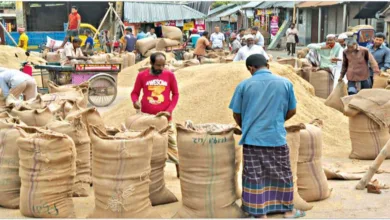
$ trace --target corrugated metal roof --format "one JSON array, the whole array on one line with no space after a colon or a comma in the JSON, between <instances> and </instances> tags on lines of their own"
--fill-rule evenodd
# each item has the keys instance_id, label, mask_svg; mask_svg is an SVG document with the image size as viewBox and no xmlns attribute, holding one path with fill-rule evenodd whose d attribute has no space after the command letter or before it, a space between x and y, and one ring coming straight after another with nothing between
<instances>
[{"instance_id":1,"label":"corrugated metal roof","mask_svg":"<svg viewBox=\"0 0 390 220\"><path fill-rule=\"evenodd\" d=\"M297 5L298 8L306 8L313 7L326 6L330 6L343 3L345 1L306 1L308 2L303 2Z\"/></svg>"},{"instance_id":2,"label":"corrugated metal roof","mask_svg":"<svg viewBox=\"0 0 390 220\"><path fill-rule=\"evenodd\" d=\"M234 4L228 4L226 5L222 5L209 11L208 16L215 14L227 9L232 7L236 5Z\"/></svg>"},{"instance_id":3,"label":"corrugated metal roof","mask_svg":"<svg viewBox=\"0 0 390 220\"><path fill-rule=\"evenodd\" d=\"M208 22L218 21L223 17L228 16L235 13L241 9L241 6L237 5L239 6L234 7L223 12L214 16L210 17L207 19L205 20Z\"/></svg>"},{"instance_id":4,"label":"corrugated metal roof","mask_svg":"<svg viewBox=\"0 0 390 220\"><path fill-rule=\"evenodd\" d=\"M254 1L250 2L242 6L242 9L256 8L257 6L264 2L265 1Z\"/></svg>"},{"instance_id":5,"label":"corrugated metal roof","mask_svg":"<svg viewBox=\"0 0 390 220\"><path fill-rule=\"evenodd\" d=\"M276 1L278 2L274 2L273 7L276 8L294 8L294 5L297 4L293 1Z\"/></svg>"},{"instance_id":6,"label":"corrugated metal roof","mask_svg":"<svg viewBox=\"0 0 390 220\"><path fill-rule=\"evenodd\" d=\"M257 6L258 9L263 9L272 8L272 4L273 6L274 2L267 1L265 2L264 2Z\"/></svg>"},{"instance_id":7,"label":"corrugated metal roof","mask_svg":"<svg viewBox=\"0 0 390 220\"><path fill-rule=\"evenodd\" d=\"M164 3L144 2L124 2L124 20L130 23L147 23L163 21L175 20L198 19L205 18L206 15L189 7L185 5L179 4L168 4Z\"/></svg>"}]
</instances>

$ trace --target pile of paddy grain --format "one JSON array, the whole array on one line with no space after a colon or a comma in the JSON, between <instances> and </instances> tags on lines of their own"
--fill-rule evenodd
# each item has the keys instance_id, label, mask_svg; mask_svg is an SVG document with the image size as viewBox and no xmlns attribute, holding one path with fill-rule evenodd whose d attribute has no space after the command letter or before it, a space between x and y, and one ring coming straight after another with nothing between
<instances>
[{"instance_id":1,"label":"pile of paddy grain","mask_svg":"<svg viewBox=\"0 0 390 220\"><path fill-rule=\"evenodd\" d=\"M250 75L243 62L238 63L218 64L212 64L189 67L179 70L175 74L179 84L180 96L178 105L172 116L176 122L182 122L189 119L196 123L234 123L231 110L228 107L232 96L237 85L242 81L250 77ZM275 74L288 78L294 85L294 90L298 101L297 110L297 115L287 122L287 124L307 123L316 118L323 120L324 124L323 130L324 142L324 156L348 157L351 147L348 129L348 118L336 110L324 105L323 100L314 96L314 90L312 86L297 75L292 67L287 66L272 62L270 65L271 71ZM105 122L109 125L118 125L123 122L126 117L135 113L130 100L125 100L103 115ZM132 70L120 75L120 82L124 85L131 87L136 79L137 71Z\"/></svg>"},{"instance_id":2,"label":"pile of paddy grain","mask_svg":"<svg viewBox=\"0 0 390 220\"><path fill-rule=\"evenodd\" d=\"M27 60L27 57L23 49L16 47L0 45L0 67L3 67L15 69L20 69L21 67L21 63L27 61L29 61L35 64L45 64L46 62L45 60L39 57L34 53L31 53Z\"/></svg>"}]
</instances>

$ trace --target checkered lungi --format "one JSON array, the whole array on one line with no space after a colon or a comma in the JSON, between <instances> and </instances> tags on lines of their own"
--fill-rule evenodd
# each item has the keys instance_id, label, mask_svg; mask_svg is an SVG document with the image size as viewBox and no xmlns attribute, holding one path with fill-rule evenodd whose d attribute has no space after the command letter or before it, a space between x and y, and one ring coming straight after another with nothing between
<instances>
[{"instance_id":1,"label":"checkered lungi","mask_svg":"<svg viewBox=\"0 0 390 220\"><path fill-rule=\"evenodd\" d=\"M243 188L242 197L242 209L246 212L254 216L265 215L269 213L279 212L283 213L293 210L293 181L290 163L288 146L286 145L278 147L267 147L244 145L243 151L244 157L244 163L242 181Z\"/></svg>"}]
</instances>

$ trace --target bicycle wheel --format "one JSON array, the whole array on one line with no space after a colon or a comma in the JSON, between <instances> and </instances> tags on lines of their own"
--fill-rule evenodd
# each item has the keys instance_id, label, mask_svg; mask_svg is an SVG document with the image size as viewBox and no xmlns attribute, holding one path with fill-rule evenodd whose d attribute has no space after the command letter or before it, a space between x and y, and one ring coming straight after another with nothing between
<instances>
[{"instance_id":1,"label":"bicycle wheel","mask_svg":"<svg viewBox=\"0 0 390 220\"><path fill-rule=\"evenodd\" d=\"M88 97L88 102L97 107L102 107L109 106L115 99L117 95L117 89L116 84L111 78L104 76L98 76L90 81Z\"/></svg>"}]
</instances>

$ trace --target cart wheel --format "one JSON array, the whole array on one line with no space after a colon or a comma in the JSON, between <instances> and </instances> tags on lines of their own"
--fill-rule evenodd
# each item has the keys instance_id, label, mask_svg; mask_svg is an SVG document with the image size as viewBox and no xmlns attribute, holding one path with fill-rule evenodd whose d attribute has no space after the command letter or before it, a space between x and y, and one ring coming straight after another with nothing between
<instances>
[{"instance_id":1,"label":"cart wheel","mask_svg":"<svg viewBox=\"0 0 390 220\"><path fill-rule=\"evenodd\" d=\"M95 78L90 81L88 99L91 104L97 107L103 107L108 106L116 99L117 93L117 89L116 84L111 78L103 76L100 76Z\"/></svg>"}]
</instances>

